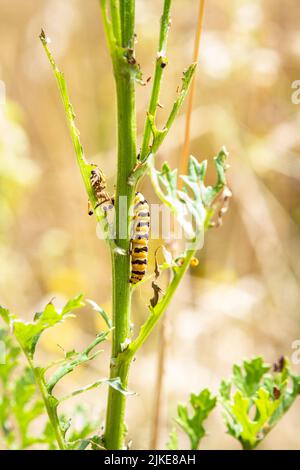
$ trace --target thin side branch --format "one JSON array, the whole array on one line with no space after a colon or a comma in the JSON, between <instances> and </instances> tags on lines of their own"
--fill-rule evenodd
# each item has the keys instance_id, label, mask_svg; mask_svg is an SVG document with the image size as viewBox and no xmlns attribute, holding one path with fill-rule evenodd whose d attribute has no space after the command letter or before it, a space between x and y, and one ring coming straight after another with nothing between
<instances>
[{"instance_id":1,"label":"thin side branch","mask_svg":"<svg viewBox=\"0 0 300 470\"><path fill-rule=\"evenodd\" d=\"M170 13L172 0L165 0L163 12L161 20L159 43L159 47L156 60L156 64L150 100L149 106L144 128L143 140L141 148L140 159L141 163L145 161L149 153L149 145L151 137L151 126L149 116L155 117L159 101L160 88L164 70L167 64L167 59L166 54L168 35L170 24Z\"/></svg>"},{"instance_id":2,"label":"thin side branch","mask_svg":"<svg viewBox=\"0 0 300 470\"><path fill-rule=\"evenodd\" d=\"M53 69L57 82L63 104L71 138L76 156L82 179L84 183L88 198L95 210L96 217L104 233L107 237L106 239L111 249L115 251L116 249L119 253L123 254L122 250L116 246L113 239L110 235L105 213L99 205L90 181L91 172L93 165L89 164L84 155L84 151L80 139L80 133L75 124L75 114L70 100L67 86L64 75L57 66L48 46L50 39L46 37L45 33L42 29L40 36L40 39L50 63Z\"/></svg>"},{"instance_id":3,"label":"thin side branch","mask_svg":"<svg viewBox=\"0 0 300 470\"><path fill-rule=\"evenodd\" d=\"M181 89L175 102L174 103L166 123L162 131L156 128L154 116L148 113L147 118L153 138L151 146L148 149L148 153L143 161L139 161L130 177L128 182L133 186L145 175L149 168L149 161L157 152L168 134L183 104L186 97L196 69L197 64L193 63L184 71Z\"/></svg>"}]
</instances>

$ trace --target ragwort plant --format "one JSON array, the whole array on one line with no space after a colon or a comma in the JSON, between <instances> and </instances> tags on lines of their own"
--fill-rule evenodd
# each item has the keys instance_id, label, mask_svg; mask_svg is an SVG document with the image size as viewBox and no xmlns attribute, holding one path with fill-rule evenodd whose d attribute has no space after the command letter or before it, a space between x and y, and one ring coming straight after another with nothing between
<instances>
[{"instance_id":1,"label":"ragwort plant","mask_svg":"<svg viewBox=\"0 0 300 470\"><path fill-rule=\"evenodd\" d=\"M265 363L262 357L255 357L249 360L244 360L242 366L234 364L232 370L232 376L227 380L221 380L218 396L213 396L208 389L204 389L198 394L191 393L189 401L190 405L179 403L175 423L188 438L190 442L190 450L197 450L206 434L204 427L204 422L215 408L218 402L221 408L224 421L228 434L237 440L241 445L243 450L253 450L259 445L292 406L300 393L300 375L296 375L291 369L288 359L282 356L272 366ZM167 448L177 450L179 445L178 430L174 427L170 433Z\"/></svg>"},{"instance_id":2,"label":"ragwort plant","mask_svg":"<svg viewBox=\"0 0 300 470\"><path fill-rule=\"evenodd\" d=\"M90 212L95 214L96 221L101 227L111 254L112 274L112 321L102 309L94 304L94 308L105 318L107 331L99 333L95 341L82 352L70 351L57 363L40 366L35 363L35 353L38 342L43 332L73 316L73 311L84 305L82 295L71 300L60 310L50 301L43 311L36 313L32 322L25 322L13 315L6 308L1 308L1 314L7 324L13 331L16 339L28 362L30 374L38 386L47 412L52 433L59 449L82 448L90 444L109 449L122 449L125 445L125 413L129 368L134 357L153 330L169 304L201 241L206 230L212 225L215 212L222 204L222 192L226 186L225 176L227 153L223 148L215 158L217 177L216 185L206 187L204 182L207 165L206 161L199 163L194 156L190 158L187 175L181 177L184 184L179 190L176 170L171 170L166 162L160 171L155 168L155 156L167 135L184 102L195 72L196 64L192 64L183 72L182 83L164 126L160 130L155 123L163 74L168 62L166 51L170 22L171 0L165 0L161 19L159 41L150 100L146 116L140 151L137 151L135 92L136 86L144 84L141 71L135 57L135 0L100 0L100 7L108 49L111 57L117 97L117 172L115 196L107 197L104 171L86 159L75 122L75 114L71 104L64 75L58 68L49 48L49 40L42 29L40 39L53 70L61 96L79 168L91 208ZM139 332L133 334L131 327L131 298L136 285L129 282L131 275L131 242L132 206L141 178L147 174L150 178L157 195L173 212L188 241L183 252L173 256L164 248L165 259L160 265L156 262L155 273L152 277L153 297L149 302L149 315ZM109 385L104 435L84 440L82 436L76 440L66 434L70 423L57 414L60 403L70 397L82 393L104 383ZM95 383L74 391L66 397L58 398L55 394L55 386L65 375L71 373L78 365L93 359L99 353L95 348L107 338L108 332L112 332L112 347L109 378L100 379ZM158 277L162 269L169 269L173 275L165 292L160 289ZM103 198L115 206L113 227L108 223L107 208L103 203ZM126 208L121 204L126 199ZM22 442L21 446L26 447L27 443Z\"/></svg>"},{"instance_id":3,"label":"ragwort plant","mask_svg":"<svg viewBox=\"0 0 300 470\"><path fill-rule=\"evenodd\" d=\"M217 176L215 186L205 186L207 163L190 156L187 174L181 176L181 185L178 184L177 170L172 170L166 162L160 170L156 168L155 157L181 108L194 76L196 64L191 64L183 73L182 83L164 126L160 130L156 124L156 115L159 104L160 86L168 62L166 50L170 24L171 0L164 1L151 95L144 126L144 131L139 151L137 143L135 97L136 86L144 85L142 73L135 57L135 0L100 0L100 8L116 86L117 106L117 174L114 197L106 192L104 169L99 169L85 157L63 73L59 70L49 48L49 40L43 30L39 36L53 70L61 96L79 168L90 205L97 223L101 226L111 256L112 274L112 319L94 302L88 301L94 310L104 318L106 331L98 333L94 341L80 352L74 350L65 352L60 360L42 366L36 363L35 352L43 332L73 317L75 311L86 303L81 295L70 300L61 310L51 301L27 323L1 307L0 314L13 333L18 345L14 344L6 329L0 331L7 348L7 362L0 367L0 376L4 392L0 404L0 420L2 432L8 448L26 448L36 444L45 444L51 449L125 449L125 419L126 397L132 393L128 391L129 371L133 358L152 332L169 305L198 248L202 245L205 233L212 225L217 225L227 208L230 192L226 185L227 151L223 147L214 160ZM155 272L141 279L141 283L148 279L152 279L153 297L149 300L148 317L138 332L132 330L133 313L131 307L131 297L137 284L130 283L131 271L132 205L141 179L146 175L150 178L157 196L173 213L184 236L184 250L174 255L162 248L164 259L160 264L156 258ZM262 426L268 421L270 428L279 418L280 410L286 411L297 395L298 387L293 390L291 397L283 394L287 401L267 404L273 382L265 376L263 388L256 387L251 396L244 397L243 379L238 377L236 365L234 385L238 388L232 406L230 383L222 383L220 398L226 412L226 422L229 432L241 442L244 448L252 448L257 445ZM71 392L66 396L58 397L55 388L60 380L81 364L91 361L100 353L99 346L107 337L109 333L113 334L109 376ZM203 423L216 404L216 400L207 389L198 394L191 394L190 402L194 414L190 417L187 405L179 405L176 422L189 437L192 449L196 449L205 434ZM75 409L71 418L58 413L60 404L69 398L97 387L108 384L108 395L104 433L99 432L100 423L87 417L84 409ZM251 431L247 419L247 411L254 402L262 414L261 400L268 409L267 416ZM48 420L42 433L33 436L30 426L46 409ZM167 288L162 292L159 276L164 269L172 273ZM69 426L78 413L84 417L82 428L74 430ZM20 351L24 353L29 364L16 375ZM178 433L172 430L169 448L178 448ZM114 207L114 223L109 224L107 204ZM285 388L280 378L277 387L281 394ZM41 399L36 396L36 385L40 392ZM13 417L16 424L17 432L11 424ZM263 374L268 370L262 366Z\"/></svg>"},{"instance_id":4,"label":"ragwort plant","mask_svg":"<svg viewBox=\"0 0 300 470\"><path fill-rule=\"evenodd\" d=\"M188 172L183 178L184 186L180 191L177 186L177 170L171 170L166 162L161 170L155 169L155 156L171 128L187 94L196 69L196 63L191 64L183 73L182 83L163 129L158 129L156 125L156 114L159 103L159 96L162 77L168 61L166 54L167 42L170 23L171 0L165 0L161 20L159 42L151 94L140 151L137 150L135 95L136 86L144 84L141 71L135 57L135 1L128 0L121 2L100 0L100 6L107 43L111 58L116 87L117 105L117 170L116 189L114 197L116 237L112 238L105 208L100 204L91 183L91 172L95 166L86 160L74 120L75 116L70 101L64 76L59 70L49 48L49 42L43 30L40 38L55 74L64 106L79 167L88 197L97 219L104 231L111 254L113 291L112 296L112 337L112 351L110 373L110 380L119 379L123 389L127 389L130 364L139 349L149 336L169 304L197 249L197 241L202 238L205 231L211 224L216 208L221 203L217 199L224 189L226 184L225 176L227 153L223 148L215 159L217 174L217 183L212 187L206 187L204 182L206 170L206 162L199 163L194 157L190 158ZM137 335L132 339L131 325L131 297L135 287L129 283L131 268L130 246L131 236L131 219L130 210L124 210L121 201L126 198L128 209L132 206L133 200L141 178L146 174L150 175L153 186L159 198L171 209L189 240L188 247L178 258L167 257L161 269L171 269L172 278L167 289L162 295L157 282L153 284L155 299L149 306L149 316ZM119 449L124 447L125 427L124 419L125 413L126 395L110 387L108 397L106 421L103 442L107 449ZM188 221L192 215L194 223Z\"/></svg>"}]
</instances>

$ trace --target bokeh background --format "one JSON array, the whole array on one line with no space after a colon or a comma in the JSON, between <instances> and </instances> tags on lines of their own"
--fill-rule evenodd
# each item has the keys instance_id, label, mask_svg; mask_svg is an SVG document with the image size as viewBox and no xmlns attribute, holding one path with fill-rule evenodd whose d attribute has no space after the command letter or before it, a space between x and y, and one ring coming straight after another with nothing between
<instances>
[{"instance_id":1,"label":"bokeh background","mask_svg":"<svg viewBox=\"0 0 300 470\"><path fill-rule=\"evenodd\" d=\"M187 401L189 393L209 386L216 392L220 379L229 375L233 363L260 353L271 363L282 354L292 357L292 342L300 338L299 292L300 156L300 106L292 103L292 82L300 78L300 10L298 0L236 0L229 2L209 0L207 4L192 124L191 152L200 159L208 158L212 169L212 158L223 144L230 152L229 184L234 196L222 227L210 231L199 257L199 266L188 273L169 309L165 330L167 347L158 447L164 447L178 400ZM87 216L87 201L77 167L55 81L38 39L41 26L52 39L52 50L67 79L86 155L105 170L112 190L116 171L115 108L114 85L97 1L63 0L0 0L0 78L5 85L6 101L1 103L0 122L0 303L26 319L54 296L59 303L80 292L97 302L109 313L111 282L109 254L103 242L96 237L95 221ZM159 346L162 338L158 330L140 352L131 372L130 388L138 395L128 399L128 427L134 448L150 448ZM191 62L198 4L196 0L174 0L172 27L169 42L169 61L161 94L163 109L158 112L162 123L172 103L184 68ZM87 308L77 318L44 335L39 353L41 361L62 354L57 344L65 349L82 348L105 325ZM162 0L137 0L137 57L146 78L153 73ZM260 447L267 449L300 449L298 426L300 407L299 401ZM90 382L108 373L109 342L103 354L63 382L58 391ZM239 445L227 435L218 409L207 422L208 434L201 448L238 449ZM184 132L184 109L159 153L158 164L166 159L174 167L178 167ZM135 293L133 318L137 329L144 319L151 290L148 285ZM79 398L88 402L94 415L104 416L106 390L102 388ZM137 89L138 128L142 129L151 84ZM143 180L142 190L150 202L158 202L148 180ZM300 364L293 368L300 374Z\"/></svg>"}]
</instances>

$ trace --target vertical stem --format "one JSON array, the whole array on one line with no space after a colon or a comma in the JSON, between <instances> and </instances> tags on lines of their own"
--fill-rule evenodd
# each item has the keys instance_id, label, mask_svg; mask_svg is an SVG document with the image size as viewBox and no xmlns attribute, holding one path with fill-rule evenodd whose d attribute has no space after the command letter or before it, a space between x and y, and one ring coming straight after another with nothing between
<instances>
[{"instance_id":1,"label":"vertical stem","mask_svg":"<svg viewBox=\"0 0 300 470\"><path fill-rule=\"evenodd\" d=\"M130 256L129 252L130 244L130 221L129 208L132 202L135 189L128 185L128 179L136 163L136 121L135 98L135 82L131 67L126 58L126 48L132 47L134 40L134 0L124 0L120 5L122 37L122 43L124 47L124 54L116 54L113 61L116 84L118 127L118 164L115 202L116 212L116 244L127 252L125 256L112 251L113 312L113 336L111 370L111 378L120 377L123 387L127 386L130 361L119 363L115 361L118 355L122 350L122 345L129 336L130 331L131 288L129 283L130 273ZM108 397L105 432L104 436L106 448L112 450L122 449L124 445L125 423L124 425L126 397L110 387Z\"/></svg>"}]
</instances>

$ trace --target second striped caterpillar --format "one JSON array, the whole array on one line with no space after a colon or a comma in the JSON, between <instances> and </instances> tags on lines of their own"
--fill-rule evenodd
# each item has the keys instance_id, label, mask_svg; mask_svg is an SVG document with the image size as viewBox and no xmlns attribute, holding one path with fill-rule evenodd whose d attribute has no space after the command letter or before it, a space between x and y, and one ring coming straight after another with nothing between
<instances>
[{"instance_id":1,"label":"second striped caterpillar","mask_svg":"<svg viewBox=\"0 0 300 470\"><path fill-rule=\"evenodd\" d=\"M148 261L148 247L150 224L150 217L149 206L143 195L139 192L135 194L134 203L133 228L131 242L131 272L130 283L135 284L141 281L146 274Z\"/></svg>"}]
</instances>

